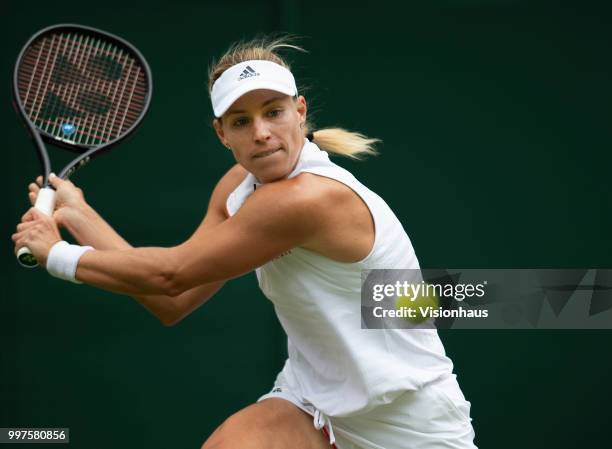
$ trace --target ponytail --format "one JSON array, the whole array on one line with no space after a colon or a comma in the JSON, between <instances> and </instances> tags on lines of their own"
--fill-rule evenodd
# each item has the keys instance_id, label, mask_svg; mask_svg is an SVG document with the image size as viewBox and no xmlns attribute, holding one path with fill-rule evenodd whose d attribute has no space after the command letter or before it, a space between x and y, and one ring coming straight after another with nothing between
<instances>
[{"instance_id":1,"label":"ponytail","mask_svg":"<svg viewBox=\"0 0 612 449\"><path fill-rule=\"evenodd\" d=\"M340 128L324 128L311 133L313 142L323 150L334 154L356 159L360 159L364 156L369 155L374 155L379 154L373 145L382 141L376 138L370 138L358 132L353 132Z\"/></svg>"}]
</instances>

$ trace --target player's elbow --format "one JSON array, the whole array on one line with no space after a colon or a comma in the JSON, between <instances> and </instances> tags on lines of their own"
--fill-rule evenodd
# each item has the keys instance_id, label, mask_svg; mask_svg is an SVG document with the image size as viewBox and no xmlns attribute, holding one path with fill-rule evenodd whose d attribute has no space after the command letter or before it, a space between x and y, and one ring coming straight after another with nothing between
<instances>
[{"instance_id":1,"label":"player's elbow","mask_svg":"<svg viewBox=\"0 0 612 449\"><path fill-rule=\"evenodd\" d=\"M160 291L165 295L174 298L182 294L186 290L181 284L178 280L178 276L174 273L170 272L171 273L164 273L160 274Z\"/></svg>"},{"instance_id":2,"label":"player's elbow","mask_svg":"<svg viewBox=\"0 0 612 449\"><path fill-rule=\"evenodd\" d=\"M179 317L159 317L161 324L165 327L171 327L177 324L182 319Z\"/></svg>"},{"instance_id":3,"label":"player's elbow","mask_svg":"<svg viewBox=\"0 0 612 449\"><path fill-rule=\"evenodd\" d=\"M160 293L173 298L178 296L186 290L183 284L180 280L178 264L172 262L172 258L168 258L159 264L156 270L156 280L157 288Z\"/></svg>"}]
</instances>

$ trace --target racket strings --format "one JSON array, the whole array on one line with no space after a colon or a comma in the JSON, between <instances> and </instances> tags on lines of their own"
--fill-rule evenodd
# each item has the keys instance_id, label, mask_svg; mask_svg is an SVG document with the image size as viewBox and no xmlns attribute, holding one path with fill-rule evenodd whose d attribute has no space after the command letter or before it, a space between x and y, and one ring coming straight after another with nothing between
<instances>
[{"instance_id":1,"label":"racket strings","mask_svg":"<svg viewBox=\"0 0 612 449\"><path fill-rule=\"evenodd\" d=\"M19 96L30 119L38 128L61 140L92 146L109 142L120 136L136 122L145 108L148 89L145 73L139 61L130 53L114 44L89 35L62 33L44 37L37 41L26 50L18 71Z\"/></svg>"}]
</instances>

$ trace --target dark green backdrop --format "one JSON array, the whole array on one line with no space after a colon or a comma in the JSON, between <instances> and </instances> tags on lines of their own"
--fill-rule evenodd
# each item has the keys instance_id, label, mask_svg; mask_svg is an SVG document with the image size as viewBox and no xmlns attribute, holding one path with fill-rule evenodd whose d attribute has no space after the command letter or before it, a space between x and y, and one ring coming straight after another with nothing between
<instances>
[{"instance_id":1,"label":"dark green backdrop","mask_svg":"<svg viewBox=\"0 0 612 449\"><path fill-rule=\"evenodd\" d=\"M224 418L268 390L284 359L285 340L271 307L258 290L253 274L229 283L216 298L175 327L166 328L131 299L52 279L44 272L18 269L9 236L27 206L26 185L39 171L29 140L10 106L9 79L18 50L33 32L55 22L76 22L108 30L133 42L148 58L156 80L151 112L140 131L125 145L78 173L73 180L83 187L90 202L134 245L173 245L186 238L202 218L212 187L233 160L213 137L205 74L209 61L233 41L259 32L288 31L301 34L309 55L294 55L294 72L306 91L318 126L342 125L384 139L380 156L361 163L339 161L388 201L408 230L423 267L486 268L561 268L612 267L610 151L612 11L599 3L473 0L362 3L245 1L227 2L172 1L88 6L70 2L12 2L1 7L2 58L0 94L5 210L2 216L0 331L0 426L71 427L72 448L196 448ZM441 334L471 407L480 448L566 448L607 446L612 390L610 382L612 331L454 331Z\"/></svg>"}]
</instances>

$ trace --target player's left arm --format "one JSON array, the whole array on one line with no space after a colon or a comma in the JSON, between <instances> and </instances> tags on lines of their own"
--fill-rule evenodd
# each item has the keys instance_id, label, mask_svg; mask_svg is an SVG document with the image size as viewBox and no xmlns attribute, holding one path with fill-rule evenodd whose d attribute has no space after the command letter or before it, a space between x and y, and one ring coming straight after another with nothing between
<instances>
[{"instance_id":1,"label":"player's left arm","mask_svg":"<svg viewBox=\"0 0 612 449\"><path fill-rule=\"evenodd\" d=\"M174 296L204 283L231 279L253 270L292 248L306 244L316 239L325 221L325 196L312 177L299 176L290 180L285 180L264 185L251 195L235 215L211 229L200 228L184 243L172 248L137 248L114 251L88 251L79 260L76 277L81 282L114 292L129 294L163 294ZM46 263L46 254L36 255L42 263Z\"/></svg>"}]
</instances>

